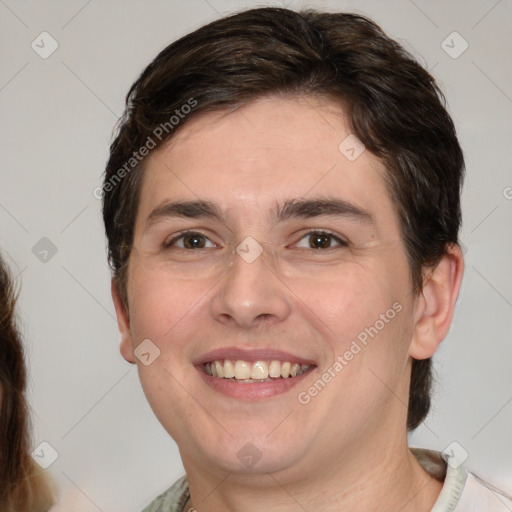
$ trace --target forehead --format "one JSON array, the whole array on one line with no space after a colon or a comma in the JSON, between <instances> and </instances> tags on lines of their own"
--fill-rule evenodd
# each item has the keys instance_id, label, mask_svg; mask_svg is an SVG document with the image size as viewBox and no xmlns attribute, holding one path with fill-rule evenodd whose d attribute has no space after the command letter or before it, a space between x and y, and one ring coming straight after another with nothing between
<instances>
[{"instance_id":1,"label":"forehead","mask_svg":"<svg viewBox=\"0 0 512 512\"><path fill-rule=\"evenodd\" d=\"M393 208L384 180L385 168L380 160L364 148L350 131L343 108L332 101L313 97L271 97L258 100L233 111L195 114L169 142L149 155L144 167L145 174L140 199L140 217L147 217L156 204L176 198L214 201L226 209L239 208L259 214L284 201L311 196L336 196L382 215L391 215Z\"/></svg>"}]
</instances>

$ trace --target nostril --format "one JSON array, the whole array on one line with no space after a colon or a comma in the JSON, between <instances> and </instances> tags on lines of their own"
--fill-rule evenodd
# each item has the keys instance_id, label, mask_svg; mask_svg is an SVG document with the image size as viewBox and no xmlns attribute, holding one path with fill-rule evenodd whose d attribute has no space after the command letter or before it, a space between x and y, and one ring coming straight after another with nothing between
<instances>
[{"instance_id":1,"label":"nostril","mask_svg":"<svg viewBox=\"0 0 512 512\"><path fill-rule=\"evenodd\" d=\"M271 319L273 315L271 314L261 313L263 314L259 314L255 319L255 321L257 321L259 320L263 322L267 322Z\"/></svg>"}]
</instances>

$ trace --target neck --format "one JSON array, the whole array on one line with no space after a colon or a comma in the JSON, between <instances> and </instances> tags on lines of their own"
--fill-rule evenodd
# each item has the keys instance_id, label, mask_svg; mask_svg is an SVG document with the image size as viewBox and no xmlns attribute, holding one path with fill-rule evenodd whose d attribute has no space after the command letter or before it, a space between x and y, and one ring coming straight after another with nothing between
<instances>
[{"instance_id":1,"label":"neck","mask_svg":"<svg viewBox=\"0 0 512 512\"><path fill-rule=\"evenodd\" d=\"M207 470L204 464L192 464L184 458L192 501L185 510L189 510L192 506L199 512L223 512L272 510L278 512L305 510L346 512L356 510L360 512L372 512L376 510L385 510L407 512L427 512L431 510L442 488L442 483L429 476L408 449L405 441L402 446L391 445L385 450L375 451L372 446L366 445L365 450L357 449L351 454L317 465L309 461L298 471L283 470L272 473L245 475ZM316 465L317 471L310 471Z\"/></svg>"}]
</instances>

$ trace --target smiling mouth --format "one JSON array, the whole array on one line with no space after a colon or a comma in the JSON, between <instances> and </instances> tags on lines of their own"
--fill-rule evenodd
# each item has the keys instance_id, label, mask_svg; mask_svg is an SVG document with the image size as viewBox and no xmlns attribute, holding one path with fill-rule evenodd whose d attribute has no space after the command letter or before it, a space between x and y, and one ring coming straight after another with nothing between
<instances>
[{"instance_id":1,"label":"smiling mouth","mask_svg":"<svg viewBox=\"0 0 512 512\"><path fill-rule=\"evenodd\" d=\"M305 373L313 367L313 365L293 363L291 362L274 360L268 361L260 360L252 362L241 360L216 360L203 364L204 372L208 375L215 378L231 380L240 383L255 383L270 382L297 377Z\"/></svg>"}]
</instances>

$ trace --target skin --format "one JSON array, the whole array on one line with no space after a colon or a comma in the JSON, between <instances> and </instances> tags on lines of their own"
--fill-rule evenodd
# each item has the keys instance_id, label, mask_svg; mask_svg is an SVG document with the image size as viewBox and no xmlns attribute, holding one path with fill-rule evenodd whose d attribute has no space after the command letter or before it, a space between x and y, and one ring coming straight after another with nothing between
<instances>
[{"instance_id":1,"label":"skin","mask_svg":"<svg viewBox=\"0 0 512 512\"><path fill-rule=\"evenodd\" d=\"M146 162L128 274L128 304L123 306L115 281L112 289L121 335L121 353L128 362L137 363L143 389L158 419L178 444L188 478L193 506L199 511L314 510L319 511L430 510L443 486L422 469L407 447L406 418L411 359L431 357L448 331L462 276L464 263L460 249L454 245L427 279L421 295L412 295L412 284L397 213L384 182L385 166L367 150L351 163L337 148L350 133L341 107L328 100L310 97L267 97L229 113L208 113L191 118L167 145L151 153ZM317 367L288 392L260 400L241 400L221 394L206 384L192 362L212 349L229 347L276 348L315 362ZM374 222L343 216L325 215L308 219L294 218L277 223L270 213L277 203L298 199L333 198L345 200L370 213ZM299 403L296 395L312 386L365 328L373 325L396 302L403 308L306 406ZM219 220L165 218L147 227L148 216L164 201L199 199L218 203L223 215ZM206 249L163 248L165 242L188 228L205 235L209 241ZM264 253L250 265L233 251L249 235L263 246ZM325 249L310 248L310 229L324 230L348 242ZM134 349L147 337L160 349L160 356L147 367L134 357ZM263 456L253 467L245 467L236 453L250 441Z\"/></svg>"}]
</instances>

